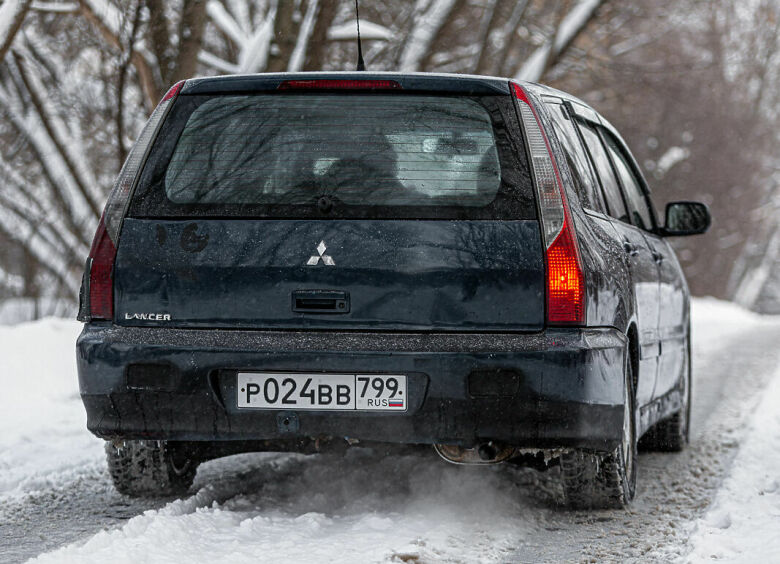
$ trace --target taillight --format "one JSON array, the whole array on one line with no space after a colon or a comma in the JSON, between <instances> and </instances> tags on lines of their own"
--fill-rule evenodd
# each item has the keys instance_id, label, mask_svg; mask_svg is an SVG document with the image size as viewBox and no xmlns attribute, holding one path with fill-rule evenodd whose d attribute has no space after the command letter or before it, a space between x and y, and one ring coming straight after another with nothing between
<instances>
[{"instance_id":1,"label":"taillight","mask_svg":"<svg viewBox=\"0 0 780 564\"><path fill-rule=\"evenodd\" d=\"M89 315L91 319L109 320L113 319L113 272L120 229L130 199L131 193L146 153L168 108L178 95L185 81L180 81L167 92L150 117L124 163L108 199L94 238L89 256Z\"/></svg>"},{"instance_id":2,"label":"taillight","mask_svg":"<svg viewBox=\"0 0 780 564\"><path fill-rule=\"evenodd\" d=\"M546 277L547 322L555 324L582 324L585 320L585 283L577 241L567 200L558 168L548 139L545 134L536 109L524 90L518 84L512 83L512 88L517 99L520 115L527 138L539 204L545 249Z\"/></svg>"},{"instance_id":3,"label":"taillight","mask_svg":"<svg viewBox=\"0 0 780 564\"><path fill-rule=\"evenodd\" d=\"M116 248L108 233L105 224L105 214L101 219L94 238L90 252L89 293L90 315L91 319L102 319L109 320L113 318L113 269L116 253Z\"/></svg>"},{"instance_id":4,"label":"taillight","mask_svg":"<svg viewBox=\"0 0 780 564\"><path fill-rule=\"evenodd\" d=\"M402 88L398 82L390 80L353 80L331 79L315 79L311 80L288 80L284 81L278 86L278 90L288 90L311 89L320 90L337 89L360 90L393 90Z\"/></svg>"}]
</instances>

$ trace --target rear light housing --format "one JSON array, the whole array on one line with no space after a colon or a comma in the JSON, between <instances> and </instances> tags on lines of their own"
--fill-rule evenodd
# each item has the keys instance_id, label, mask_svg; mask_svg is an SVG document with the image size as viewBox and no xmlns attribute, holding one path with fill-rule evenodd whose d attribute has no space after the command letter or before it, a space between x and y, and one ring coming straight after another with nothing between
<instances>
[{"instance_id":1,"label":"rear light housing","mask_svg":"<svg viewBox=\"0 0 780 564\"><path fill-rule=\"evenodd\" d=\"M148 150L167 111L178 95L185 82L180 80L167 92L150 117L129 153L110 194L94 237L87 263L88 285L88 309L84 301L83 296L79 316L81 321L96 320L113 320L113 272L122 221L126 212L132 191Z\"/></svg>"},{"instance_id":2,"label":"rear light housing","mask_svg":"<svg viewBox=\"0 0 780 564\"><path fill-rule=\"evenodd\" d=\"M518 103L518 108L526 135L540 210L546 267L546 312L548 324L561 325L580 325L585 323L585 282L577 240L567 199L556 160L534 103L520 85L512 82L511 86Z\"/></svg>"},{"instance_id":3,"label":"rear light housing","mask_svg":"<svg viewBox=\"0 0 780 564\"><path fill-rule=\"evenodd\" d=\"M398 82L391 80L362 80L324 79L313 79L311 80L288 80L284 81L278 86L277 90L326 90L330 89L345 90L397 90L403 88Z\"/></svg>"}]
</instances>

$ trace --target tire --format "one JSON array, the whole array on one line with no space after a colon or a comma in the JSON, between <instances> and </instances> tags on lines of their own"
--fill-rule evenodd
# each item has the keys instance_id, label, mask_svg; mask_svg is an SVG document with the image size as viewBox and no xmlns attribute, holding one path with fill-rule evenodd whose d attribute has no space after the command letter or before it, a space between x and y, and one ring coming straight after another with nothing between
<instances>
[{"instance_id":1,"label":"tire","mask_svg":"<svg viewBox=\"0 0 780 564\"><path fill-rule=\"evenodd\" d=\"M636 486L636 455L637 451L633 370L629 360L625 372L623 441L613 452L599 452L582 449L573 449L562 454L560 458L560 473L565 505L571 509L599 509L622 508L628 506L635 496Z\"/></svg>"},{"instance_id":2,"label":"tire","mask_svg":"<svg viewBox=\"0 0 780 564\"><path fill-rule=\"evenodd\" d=\"M685 449L689 442L689 438L691 403L691 356L690 335L689 331L686 348L686 367L680 382L682 405L678 411L671 416L655 424L641 439L640 445L643 449L664 452L679 452Z\"/></svg>"},{"instance_id":3,"label":"tire","mask_svg":"<svg viewBox=\"0 0 780 564\"><path fill-rule=\"evenodd\" d=\"M180 495L186 493L192 485L198 465L198 461L174 449L165 441L151 441L129 440L127 441L108 441L105 446L109 473L117 492L133 497L164 497Z\"/></svg>"}]
</instances>

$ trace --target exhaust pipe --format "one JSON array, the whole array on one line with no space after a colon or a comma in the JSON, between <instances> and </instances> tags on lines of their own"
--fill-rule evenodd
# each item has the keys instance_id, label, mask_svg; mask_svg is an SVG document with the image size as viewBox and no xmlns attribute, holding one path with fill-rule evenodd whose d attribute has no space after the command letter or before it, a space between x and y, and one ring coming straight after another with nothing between
<instances>
[{"instance_id":1,"label":"exhaust pipe","mask_svg":"<svg viewBox=\"0 0 780 564\"><path fill-rule=\"evenodd\" d=\"M482 443L477 449L478 454L481 460L488 462L495 460L498 454L498 450L494 444L490 443Z\"/></svg>"},{"instance_id":2,"label":"exhaust pipe","mask_svg":"<svg viewBox=\"0 0 780 564\"><path fill-rule=\"evenodd\" d=\"M516 449L510 446L490 441L481 443L474 447L470 448L454 445L434 444L434 448L441 458L448 462L456 464L482 465L487 464L495 464L503 462L511 457L514 453Z\"/></svg>"}]
</instances>

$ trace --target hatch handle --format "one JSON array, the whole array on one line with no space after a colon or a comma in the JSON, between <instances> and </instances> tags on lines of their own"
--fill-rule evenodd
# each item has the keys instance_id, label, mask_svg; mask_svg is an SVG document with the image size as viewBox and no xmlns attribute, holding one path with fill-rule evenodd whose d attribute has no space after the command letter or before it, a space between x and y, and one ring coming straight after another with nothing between
<instances>
[{"instance_id":1,"label":"hatch handle","mask_svg":"<svg viewBox=\"0 0 780 564\"><path fill-rule=\"evenodd\" d=\"M338 314L348 313L350 310L350 302L348 292L328 290L299 290L292 292L292 312L301 313Z\"/></svg>"}]
</instances>

